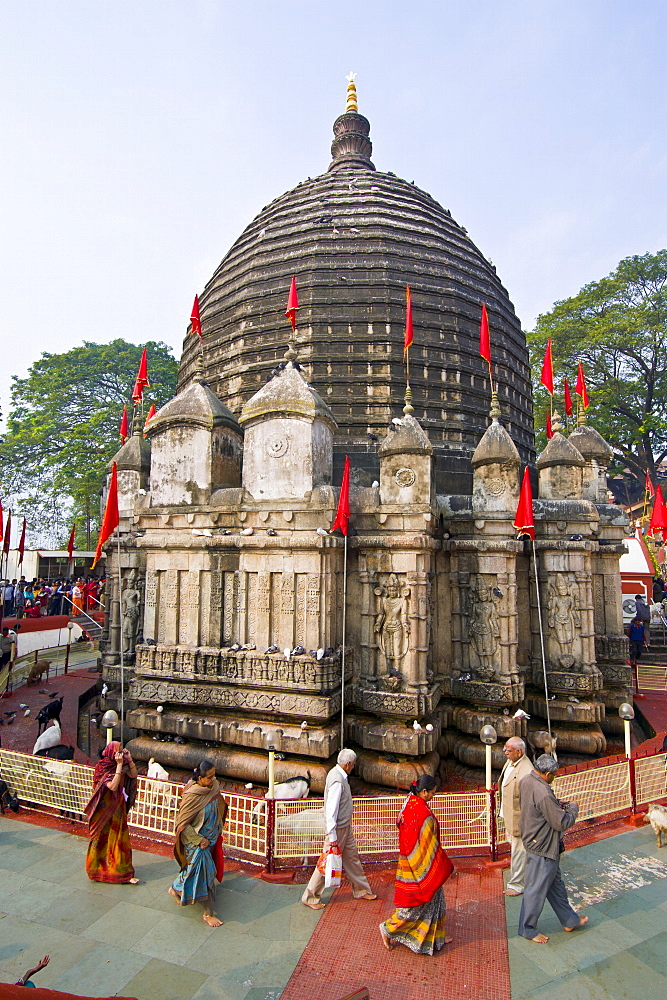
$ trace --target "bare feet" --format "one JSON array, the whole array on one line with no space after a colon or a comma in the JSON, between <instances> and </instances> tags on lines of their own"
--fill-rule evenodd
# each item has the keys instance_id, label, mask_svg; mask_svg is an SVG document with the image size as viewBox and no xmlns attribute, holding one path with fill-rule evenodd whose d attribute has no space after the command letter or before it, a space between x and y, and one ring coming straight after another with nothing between
<instances>
[{"instance_id":1,"label":"bare feet","mask_svg":"<svg viewBox=\"0 0 667 1000\"><path fill-rule=\"evenodd\" d=\"M453 937L446 937L445 940L445 945L452 943L453 939Z\"/></svg>"},{"instance_id":2,"label":"bare feet","mask_svg":"<svg viewBox=\"0 0 667 1000\"><path fill-rule=\"evenodd\" d=\"M547 936L539 932L536 936L531 939L534 943L542 944L546 944L549 940L548 936Z\"/></svg>"},{"instance_id":3,"label":"bare feet","mask_svg":"<svg viewBox=\"0 0 667 1000\"><path fill-rule=\"evenodd\" d=\"M178 903L181 904L181 898L179 894L172 888L174 887L170 887L168 890L168 894L177 900Z\"/></svg>"},{"instance_id":4,"label":"bare feet","mask_svg":"<svg viewBox=\"0 0 667 1000\"><path fill-rule=\"evenodd\" d=\"M370 893L366 893L354 898L358 899L371 901L378 898L376 894Z\"/></svg>"},{"instance_id":5,"label":"bare feet","mask_svg":"<svg viewBox=\"0 0 667 1000\"><path fill-rule=\"evenodd\" d=\"M138 878L134 877L129 880L128 884L135 885L140 883L140 881Z\"/></svg>"},{"instance_id":6,"label":"bare feet","mask_svg":"<svg viewBox=\"0 0 667 1000\"><path fill-rule=\"evenodd\" d=\"M384 945L387 950L393 950L397 942L392 942L385 932L384 928L384 924L380 924L379 928L382 940Z\"/></svg>"},{"instance_id":7,"label":"bare feet","mask_svg":"<svg viewBox=\"0 0 667 1000\"><path fill-rule=\"evenodd\" d=\"M571 932L582 927L587 924L589 918L585 915L581 915L578 924L573 927L564 927L565 932Z\"/></svg>"},{"instance_id":8,"label":"bare feet","mask_svg":"<svg viewBox=\"0 0 667 1000\"><path fill-rule=\"evenodd\" d=\"M320 903L312 903L302 900L303 905L305 905L314 910L320 910L324 908L326 904Z\"/></svg>"},{"instance_id":9,"label":"bare feet","mask_svg":"<svg viewBox=\"0 0 667 1000\"><path fill-rule=\"evenodd\" d=\"M203 920L211 927L220 927L224 923L212 914L203 914Z\"/></svg>"},{"instance_id":10,"label":"bare feet","mask_svg":"<svg viewBox=\"0 0 667 1000\"><path fill-rule=\"evenodd\" d=\"M505 895L510 897L514 897L522 895L523 893L513 889L505 889L504 892Z\"/></svg>"}]
</instances>

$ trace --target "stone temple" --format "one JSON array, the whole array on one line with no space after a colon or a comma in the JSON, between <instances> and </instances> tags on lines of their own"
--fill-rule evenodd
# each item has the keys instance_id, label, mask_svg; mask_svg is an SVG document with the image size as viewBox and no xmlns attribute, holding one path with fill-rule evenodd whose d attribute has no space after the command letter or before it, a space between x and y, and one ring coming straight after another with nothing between
<instances>
[{"instance_id":1,"label":"stone temple","mask_svg":"<svg viewBox=\"0 0 667 1000\"><path fill-rule=\"evenodd\" d=\"M491 722L500 739L522 734L539 746L547 728L547 704L532 551L513 527L523 465L533 468L539 581L550 719L560 757L603 754L630 680L622 622L619 567L626 524L619 508L609 504L605 476L612 450L585 422L566 438L556 417L554 436L535 462L531 391L526 344L511 303L494 270L461 227L428 193L372 165L369 122L357 112L354 83L349 84L347 110L335 121L330 168L266 206L231 248L200 296L203 337L186 337L176 396L115 455L119 478L121 591L115 543L108 551L109 609L103 653L108 707L117 707L121 650L133 755L185 768L210 755L220 773L239 780L266 781L268 733L283 756L281 777L310 771L317 791L342 741L358 749L358 774L370 785L404 788L420 771L435 773L444 757L475 767L484 761L479 729ZM346 568L344 538L328 531L334 519L345 454L351 460L351 515ZM480 303L488 307L497 395L492 399L487 367L479 354ZM412 288L415 330L408 391L403 356L406 284ZM297 275L300 305L295 336L284 314L291 275ZM519 707L532 718L512 718ZM157 733L177 741L155 743Z\"/></svg>"}]
</instances>

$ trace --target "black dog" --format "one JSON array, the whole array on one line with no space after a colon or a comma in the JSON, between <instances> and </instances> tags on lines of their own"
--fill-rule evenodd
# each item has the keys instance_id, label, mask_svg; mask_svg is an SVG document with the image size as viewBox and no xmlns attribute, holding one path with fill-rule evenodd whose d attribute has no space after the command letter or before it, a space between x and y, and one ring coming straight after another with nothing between
<instances>
[{"instance_id":1,"label":"black dog","mask_svg":"<svg viewBox=\"0 0 667 1000\"><path fill-rule=\"evenodd\" d=\"M59 699L51 702L41 708L36 716L36 720L38 724L38 737L50 721L57 720L60 724L60 716L63 704L63 696Z\"/></svg>"},{"instance_id":2,"label":"black dog","mask_svg":"<svg viewBox=\"0 0 667 1000\"><path fill-rule=\"evenodd\" d=\"M0 779L0 811L3 815L6 807L10 809L15 813L18 813L19 809L19 804L18 800L11 792L7 784L4 780Z\"/></svg>"},{"instance_id":3,"label":"black dog","mask_svg":"<svg viewBox=\"0 0 667 1000\"><path fill-rule=\"evenodd\" d=\"M38 751L37 756L45 757L56 760L72 761L74 758L74 747L61 744L56 746L48 748L44 750Z\"/></svg>"}]
</instances>

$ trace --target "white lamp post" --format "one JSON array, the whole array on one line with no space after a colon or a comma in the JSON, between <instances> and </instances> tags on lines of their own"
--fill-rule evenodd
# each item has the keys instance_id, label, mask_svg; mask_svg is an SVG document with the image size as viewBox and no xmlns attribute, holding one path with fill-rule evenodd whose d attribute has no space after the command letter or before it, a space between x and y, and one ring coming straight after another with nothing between
<instances>
[{"instance_id":1,"label":"white lamp post","mask_svg":"<svg viewBox=\"0 0 667 1000\"><path fill-rule=\"evenodd\" d=\"M634 718L635 714L633 706L628 703L622 703L618 709L618 713L624 724L625 750L626 758L631 759L631 740L630 723Z\"/></svg>"},{"instance_id":2,"label":"white lamp post","mask_svg":"<svg viewBox=\"0 0 667 1000\"><path fill-rule=\"evenodd\" d=\"M119 720L118 714L113 709L109 709L104 714L101 721L101 726L106 729L107 737L106 742L108 746L113 740L113 729L118 724Z\"/></svg>"},{"instance_id":3,"label":"white lamp post","mask_svg":"<svg viewBox=\"0 0 667 1000\"><path fill-rule=\"evenodd\" d=\"M490 790L492 786L492 747L497 741L497 733L494 727L490 725L485 725L480 731L480 739L485 745L486 781L485 789Z\"/></svg>"},{"instance_id":4,"label":"white lamp post","mask_svg":"<svg viewBox=\"0 0 667 1000\"><path fill-rule=\"evenodd\" d=\"M277 749L278 739L278 734L274 731L270 731L265 734L265 742L268 752L268 785L267 798L274 799L275 775L275 753Z\"/></svg>"}]
</instances>

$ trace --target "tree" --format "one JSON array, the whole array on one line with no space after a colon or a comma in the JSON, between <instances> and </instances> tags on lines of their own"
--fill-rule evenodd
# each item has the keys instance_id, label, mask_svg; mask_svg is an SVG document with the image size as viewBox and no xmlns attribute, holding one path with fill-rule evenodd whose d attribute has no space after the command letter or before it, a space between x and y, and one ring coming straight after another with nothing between
<instances>
[{"instance_id":1,"label":"tree","mask_svg":"<svg viewBox=\"0 0 667 1000\"><path fill-rule=\"evenodd\" d=\"M99 499L107 465L120 446L119 428L124 402L132 414L131 395L143 347L118 339L106 344L88 342L63 354L44 353L31 367L26 378L13 378L11 408L7 422L8 432L0 448L0 479L3 485L3 503L26 516L31 537L48 537L52 545L64 545L75 517L77 524L76 547L89 547L99 524ZM159 407L175 394L177 364L168 346L160 341L146 344L150 387L145 392L146 408L152 402ZM138 427L143 423L142 413L137 411Z\"/></svg>"},{"instance_id":2,"label":"tree","mask_svg":"<svg viewBox=\"0 0 667 1000\"><path fill-rule=\"evenodd\" d=\"M667 250L623 259L609 276L585 286L574 297L556 303L550 312L538 317L535 330L528 334L532 369L538 379L548 337L552 338L555 377L559 387L553 404L562 413L562 378L566 376L573 389L579 359L583 360L591 403L589 420L614 449L618 467L629 469L643 489L647 469L655 483L656 469L667 455ZM549 398L543 389L535 385L536 425L542 428Z\"/></svg>"}]
</instances>

